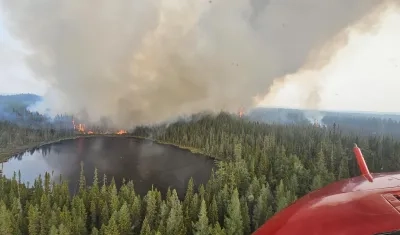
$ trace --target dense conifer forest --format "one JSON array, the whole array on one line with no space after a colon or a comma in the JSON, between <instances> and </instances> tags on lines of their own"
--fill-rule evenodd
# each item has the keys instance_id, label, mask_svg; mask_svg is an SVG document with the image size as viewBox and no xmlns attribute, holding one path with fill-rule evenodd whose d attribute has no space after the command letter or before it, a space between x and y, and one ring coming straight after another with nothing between
<instances>
[{"instance_id":1,"label":"dense conifer forest","mask_svg":"<svg viewBox=\"0 0 400 235\"><path fill-rule=\"evenodd\" d=\"M52 183L48 174L38 178L33 185L23 185L20 181L20 173L16 173L12 179L0 178L0 234L102 234L106 235L121 234L144 234L148 235L165 234L250 234L273 215L300 197L331 182L360 174L351 150L354 142L362 148L371 172L400 170L400 142L391 136L374 135L370 136L351 134L335 126L319 127L308 124L300 125L289 125L269 124L254 122L224 113L216 115L195 116L189 120L179 121L169 125L136 128L131 134L156 140L194 148L207 155L213 156L217 159L218 169L211 175L207 185L198 185L190 179L184 200L179 200L176 191L171 188L164 196L155 188L144 195L138 195L132 182L127 181L118 190L114 180L95 174L93 185L89 188L82 172L79 184L81 188L76 195L70 196L67 182L56 184ZM19 127L3 123L1 127L7 137L10 131L14 133L28 133L19 138L26 141L32 130L18 129ZM2 146L12 143L3 139Z\"/></svg>"}]
</instances>

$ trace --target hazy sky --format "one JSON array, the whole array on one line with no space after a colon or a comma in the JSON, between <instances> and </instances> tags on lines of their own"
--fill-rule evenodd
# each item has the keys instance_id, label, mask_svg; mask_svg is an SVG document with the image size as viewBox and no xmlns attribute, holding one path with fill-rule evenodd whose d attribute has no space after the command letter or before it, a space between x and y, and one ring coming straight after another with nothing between
<instances>
[{"instance_id":1,"label":"hazy sky","mask_svg":"<svg viewBox=\"0 0 400 235\"><path fill-rule=\"evenodd\" d=\"M351 36L349 44L339 52L334 60L320 71L298 72L287 76L294 80L280 90L277 97L268 97L260 104L268 106L278 106L302 108L298 101L303 93L298 91L303 89L304 84L299 84L302 76L317 76L321 87L319 108L322 109L400 112L400 12L394 10L383 15L384 18L379 28L368 34L360 35L355 33ZM23 57L24 51L21 45L10 36L0 18L0 93L14 93L27 92L39 94L44 94L46 88L45 84L37 82L24 64ZM2 12L0 7L0 17Z\"/></svg>"},{"instance_id":2,"label":"hazy sky","mask_svg":"<svg viewBox=\"0 0 400 235\"><path fill-rule=\"evenodd\" d=\"M3 21L2 17L4 13L0 5L0 94L7 93L5 94L20 93L29 93L44 94L46 86L42 83L37 82L30 71L24 63L24 50L22 46L19 42L12 38L10 34L8 33Z\"/></svg>"}]
</instances>

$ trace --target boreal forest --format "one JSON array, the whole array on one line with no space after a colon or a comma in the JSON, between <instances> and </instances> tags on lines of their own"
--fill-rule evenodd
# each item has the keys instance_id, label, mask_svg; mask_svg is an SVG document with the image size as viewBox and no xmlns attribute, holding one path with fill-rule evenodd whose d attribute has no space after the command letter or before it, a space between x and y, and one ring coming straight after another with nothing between
<instances>
[{"instance_id":1,"label":"boreal forest","mask_svg":"<svg viewBox=\"0 0 400 235\"><path fill-rule=\"evenodd\" d=\"M136 194L134 182L127 180L118 188L114 179L101 175L95 169L93 182L88 182L83 173L86 168L82 165L79 183L79 192L71 195L67 182L57 183L51 181L51 173L40 176L30 185L21 183L21 172L16 172L12 178L1 177L0 182L0 234L62 235L71 234L101 234L105 235L130 234L152 235L161 234L235 235L240 234L250 234L277 212L309 192L320 188L332 182L360 174L352 150L353 143L357 143L362 149L371 172L390 171L400 170L400 142L397 136L373 130L375 133L351 131L343 124L332 123L322 126L309 123L268 123L222 112L218 114L200 114L166 125L145 126L137 127L128 134L140 138L148 138L161 143L167 143L187 148L215 159L217 166L206 184L199 184L189 179L186 193L181 199L172 187L166 193L162 193L155 187L145 195ZM30 145L74 136L74 132L53 128L36 128L18 125L8 121L1 121L0 126L0 149L4 151ZM354 122L361 124L366 128L373 126L374 119L367 120L354 118ZM399 123L390 120L391 129L400 129Z\"/></svg>"}]
</instances>

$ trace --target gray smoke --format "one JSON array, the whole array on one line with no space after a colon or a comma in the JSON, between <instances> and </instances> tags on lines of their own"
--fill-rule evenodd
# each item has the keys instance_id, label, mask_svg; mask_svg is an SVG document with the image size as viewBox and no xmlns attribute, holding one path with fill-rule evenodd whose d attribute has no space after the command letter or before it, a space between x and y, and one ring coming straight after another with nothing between
<instances>
[{"instance_id":1,"label":"gray smoke","mask_svg":"<svg viewBox=\"0 0 400 235\"><path fill-rule=\"evenodd\" d=\"M56 112L77 113L85 109L92 121L105 116L122 127L165 120L175 116L207 110L217 111L221 110L236 111L241 107L251 107L254 103L254 97L265 93L276 78L294 72L304 65L311 54L317 51L344 29L369 13L385 1L371 0L338 0L332 1L310 0L241 0L237 1L223 0L148 0L144 1L124 0L113 1L99 0L0 0L7 13L9 30L29 47L32 53L26 58L37 79L44 79L51 87L46 103ZM327 62L333 51L327 50L324 54ZM338 45L345 45L346 40L339 40ZM322 62L313 66L322 66Z\"/></svg>"}]
</instances>

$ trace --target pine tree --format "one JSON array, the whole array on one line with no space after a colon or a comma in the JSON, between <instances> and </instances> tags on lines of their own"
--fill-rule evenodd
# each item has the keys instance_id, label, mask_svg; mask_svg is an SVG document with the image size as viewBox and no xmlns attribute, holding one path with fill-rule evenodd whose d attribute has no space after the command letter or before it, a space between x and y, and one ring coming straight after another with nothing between
<instances>
[{"instance_id":1,"label":"pine tree","mask_svg":"<svg viewBox=\"0 0 400 235\"><path fill-rule=\"evenodd\" d=\"M63 224L60 224L58 230L58 234L61 235L71 235L71 233L69 229Z\"/></svg>"},{"instance_id":2,"label":"pine tree","mask_svg":"<svg viewBox=\"0 0 400 235\"><path fill-rule=\"evenodd\" d=\"M166 228L167 225L166 225L169 212L169 207L165 204L164 200L161 204L161 211L158 218L158 224L157 224L155 229L153 229L153 232L158 231L156 232L161 232L161 234L165 234Z\"/></svg>"},{"instance_id":3,"label":"pine tree","mask_svg":"<svg viewBox=\"0 0 400 235\"><path fill-rule=\"evenodd\" d=\"M338 179L344 179L349 178L349 172L348 165L348 161L346 157L342 157L340 161L338 176Z\"/></svg>"},{"instance_id":4,"label":"pine tree","mask_svg":"<svg viewBox=\"0 0 400 235\"><path fill-rule=\"evenodd\" d=\"M52 225L54 226L51 226L49 233L49 235L58 235L59 233L58 232L58 228L57 230L56 226Z\"/></svg>"},{"instance_id":5,"label":"pine tree","mask_svg":"<svg viewBox=\"0 0 400 235\"><path fill-rule=\"evenodd\" d=\"M188 208L188 212L190 216L190 221L196 221L198 217L199 211L200 207L199 209L200 204L199 201L199 197L197 193L195 193L192 200L190 207Z\"/></svg>"},{"instance_id":6,"label":"pine tree","mask_svg":"<svg viewBox=\"0 0 400 235\"><path fill-rule=\"evenodd\" d=\"M282 180L281 179L277 189L276 190L276 197L275 195L276 203L276 211L279 211L286 207L288 204L288 198L286 196L285 187Z\"/></svg>"},{"instance_id":7,"label":"pine tree","mask_svg":"<svg viewBox=\"0 0 400 235\"><path fill-rule=\"evenodd\" d=\"M185 196L183 203L184 219L185 223L185 227L190 227L192 219L191 216L190 209L192 204L194 193L194 184L192 176L189 180ZM168 188L167 198L171 198L172 194L172 192Z\"/></svg>"},{"instance_id":8,"label":"pine tree","mask_svg":"<svg viewBox=\"0 0 400 235\"><path fill-rule=\"evenodd\" d=\"M96 205L94 200L93 199L90 203L90 213L91 225L92 227L96 227L97 225L97 210Z\"/></svg>"},{"instance_id":9,"label":"pine tree","mask_svg":"<svg viewBox=\"0 0 400 235\"><path fill-rule=\"evenodd\" d=\"M108 189L109 189L109 199L110 197L109 205L110 210L111 208L111 213L116 212L119 210L120 203L119 201L117 188L116 187L114 178L113 177L110 185Z\"/></svg>"},{"instance_id":10,"label":"pine tree","mask_svg":"<svg viewBox=\"0 0 400 235\"><path fill-rule=\"evenodd\" d=\"M218 221L219 216L218 215L218 210L217 203L215 197L216 196L213 196L210 207L209 208L208 213L208 217L211 225L215 225Z\"/></svg>"},{"instance_id":11,"label":"pine tree","mask_svg":"<svg viewBox=\"0 0 400 235\"><path fill-rule=\"evenodd\" d=\"M130 211L131 219L132 223L135 228L140 226L139 225L142 223L142 201L140 197L141 196L135 196L132 204L130 207Z\"/></svg>"},{"instance_id":12,"label":"pine tree","mask_svg":"<svg viewBox=\"0 0 400 235\"><path fill-rule=\"evenodd\" d=\"M252 217L252 221L253 231L260 227L267 219L270 216L272 216L272 211L271 206L268 206L270 193L268 185L266 186L263 185L260 191L260 194L256 201L253 212Z\"/></svg>"},{"instance_id":13,"label":"pine tree","mask_svg":"<svg viewBox=\"0 0 400 235\"><path fill-rule=\"evenodd\" d=\"M99 230L95 227L93 227L91 233L91 235L99 235L100 234Z\"/></svg>"},{"instance_id":14,"label":"pine tree","mask_svg":"<svg viewBox=\"0 0 400 235\"><path fill-rule=\"evenodd\" d=\"M117 220L117 216L114 212L110 219L108 224L105 228L105 234L110 235L119 235L120 233L118 229L118 226L116 220Z\"/></svg>"},{"instance_id":15,"label":"pine tree","mask_svg":"<svg viewBox=\"0 0 400 235\"><path fill-rule=\"evenodd\" d=\"M200 212L199 214L198 221L194 224L193 225L194 234L197 235L206 235L210 234L209 227L208 219L207 214L207 210L204 198L201 202Z\"/></svg>"},{"instance_id":16,"label":"pine tree","mask_svg":"<svg viewBox=\"0 0 400 235\"><path fill-rule=\"evenodd\" d=\"M92 202L96 205L98 202L98 197L100 193L99 190L100 190L99 187L98 172L97 168L95 168L94 173L93 183L90 189L90 198L91 202L89 203L93 203Z\"/></svg>"},{"instance_id":17,"label":"pine tree","mask_svg":"<svg viewBox=\"0 0 400 235\"><path fill-rule=\"evenodd\" d=\"M131 234L131 225L130 216L128 208L126 201L122 206L118 213L118 225L120 234L125 235Z\"/></svg>"},{"instance_id":18,"label":"pine tree","mask_svg":"<svg viewBox=\"0 0 400 235\"><path fill-rule=\"evenodd\" d=\"M28 226L29 234L32 235L36 235L40 234L40 212L37 206L35 205L31 205L29 206L28 215Z\"/></svg>"},{"instance_id":19,"label":"pine tree","mask_svg":"<svg viewBox=\"0 0 400 235\"><path fill-rule=\"evenodd\" d=\"M48 234L50 229L50 227L49 223L45 223L42 221L49 221L50 219L51 214L50 197L49 199L50 195L45 193L43 193L41 199L40 207L39 209L41 213L41 218L39 219L43 222L40 223L40 233L43 234Z\"/></svg>"},{"instance_id":20,"label":"pine tree","mask_svg":"<svg viewBox=\"0 0 400 235\"><path fill-rule=\"evenodd\" d=\"M322 180L320 175L316 175L312 181L312 185L310 186L310 190L313 191L318 189L322 187L323 185Z\"/></svg>"},{"instance_id":21,"label":"pine tree","mask_svg":"<svg viewBox=\"0 0 400 235\"><path fill-rule=\"evenodd\" d=\"M172 201L172 205L169 216L167 220L166 232L167 234L184 235L186 234L186 228L184 222L182 207L182 206L178 198L175 188L172 192L171 201Z\"/></svg>"},{"instance_id":22,"label":"pine tree","mask_svg":"<svg viewBox=\"0 0 400 235\"><path fill-rule=\"evenodd\" d=\"M100 224L103 225L108 223L109 219L109 212L110 214L108 207L108 205L106 204L102 207L100 217Z\"/></svg>"},{"instance_id":23,"label":"pine tree","mask_svg":"<svg viewBox=\"0 0 400 235\"><path fill-rule=\"evenodd\" d=\"M148 192L145 198L146 208L145 218L146 216L147 218L147 219L151 229L153 230L155 227L157 223L158 210L159 205L157 205L156 191L152 189L152 190Z\"/></svg>"},{"instance_id":24,"label":"pine tree","mask_svg":"<svg viewBox=\"0 0 400 235\"><path fill-rule=\"evenodd\" d=\"M60 234L62 233L66 233L66 234L70 233L72 225L72 217L71 213L66 205L65 204L60 215L60 225L58 229Z\"/></svg>"},{"instance_id":25,"label":"pine tree","mask_svg":"<svg viewBox=\"0 0 400 235\"><path fill-rule=\"evenodd\" d=\"M144 218L146 219L144 219L140 233L140 235L152 235L152 232L149 224L148 221L147 217Z\"/></svg>"},{"instance_id":26,"label":"pine tree","mask_svg":"<svg viewBox=\"0 0 400 235\"><path fill-rule=\"evenodd\" d=\"M225 228L227 235L230 235L243 234L243 224L240 206L239 195L237 189L234 189L232 194L231 199L228 205L227 212L227 214L225 218Z\"/></svg>"},{"instance_id":27,"label":"pine tree","mask_svg":"<svg viewBox=\"0 0 400 235\"><path fill-rule=\"evenodd\" d=\"M27 232L28 231L24 231L24 225L25 217L24 219L23 209L20 200L20 198L14 198L11 207L11 214L12 226L13 234L16 235L22 235L22 234Z\"/></svg>"},{"instance_id":28,"label":"pine tree","mask_svg":"<svg viewBox=\"0 0 400 235\"><path fill-rule=\"evenodd\" d=\"M249 209L247 205L247 202L243 196L240 201L240 206L242 218L243 224L243 230L244 234L251 234L250 225Z\"/></svg>"},{"instance_id":29,"label":"pine tree","mask_svg":"<svg viewBox=\"0 0 400 235\"><path fill-rule=\"evenodd\" d=\"M13 233L12 224L12 216L10 212L10 211L7 210L6 206L3 201L0 201L0 234L8 235Z\"/></svg>"},{"instance_id":30,"label":"pine tree","mask_svg":"<svg viewBox=\"0 0 400 235\"><path fill-rule=\"evenodd\" d=\"M225 235L227 234L225 230L226 229L221 228L221 227L218 222L212 229L212 230L211 234L214 235Z\"/></svg>"},{"instance_id":31,"label":"pine tree","mask_svg":"<svg viewBox=\"0 0 400 235\"><path fill-rule=\"evenodd\" d=\"M72 214L71 212L72 218L72 225L71 229L74 234L86 234L86 221L87 217L86 210L84 202L84 200L78 197L74 197L72 200Z\"/></svg>"}]
</instances>

